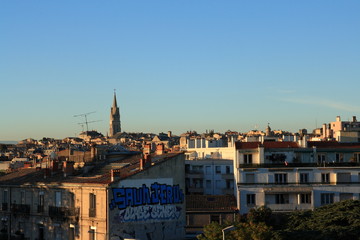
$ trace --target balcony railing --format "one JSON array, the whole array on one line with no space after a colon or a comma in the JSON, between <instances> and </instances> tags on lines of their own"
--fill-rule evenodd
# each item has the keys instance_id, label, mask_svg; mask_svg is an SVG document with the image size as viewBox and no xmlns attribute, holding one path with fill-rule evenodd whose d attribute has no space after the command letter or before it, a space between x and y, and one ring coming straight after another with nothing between
<instances>
[{"instance_id":1,"label":"balcony railing","mask_svg":"<svg viewBox=\"0 0 360 240\"><path fill-rule=\"evenodd\" d=\"M16 214L30 214L30 205L24 204L11 204L11 211Z\"/></svg>"},{"instance_id":2,"label":"balcony railing","mask_svg":"<svg viewBox=\"0 0 360 240\"><path fill-rule=\"evenodd\" d=\"M230 180L234 179L234 174L232 173L226 173L221 175L222 177L222 179L229 180Z\"/></svg>"},{"instance_id":3,"label":"balcony railing","mask_svg":"<svg viewBox=\"0 0 360 240\"><path fill-rule=\"evenodd\" d=\"M65 207L49 206L49 216L52 218L65 220L78 217L79 215L79 208L69 208Z\"/></svg>"},{"instance_id":4,"label":"balcony railing","mask_svg":"<svg viewBox=\"0 0 360 240\"><path fill-rule=\"evenodd\" d=\"M190 187L187 189L189 191L187 192L191 194L192 193L204 193L204 188L202 187Z\"/></svg>"},{"instance_id":5,"label":"balcony railing","mask_svg":"<svg viewBox=\"0 0 360 240\"><path fill-rule=\"evenodd\" d=\"M303 163L299 162L293 163L285 163L273 162L275 163L271 163L251 164L239 164L239 168L274 168L283 167L287 168L298 167L321 167L319 168L328 167L347 167L360 166L360 163L356 162L332 162L312 163Z\"/></svg>"},{"instance_id":6,"label":"balcony railing","mask_svg":"<svg viewBox=\"0 0 360 240\"><path fill-rule=\"evenodd\" d=\"M2 203L1 208L2 211L7 211L8 209L8 203Z\"/></svg>"},{"instance_id":7,"label":"balcony railing","mask_svg":"<svg viewBox=\"0 0 360 240\"><path fill-rule=\"evenodd\" d=\"M312 205L310 204L266 204L266 207L268 207L273 211L277 212L286 211L303 210L309 210L313 209Z\"/></svg>"}]
</instances>

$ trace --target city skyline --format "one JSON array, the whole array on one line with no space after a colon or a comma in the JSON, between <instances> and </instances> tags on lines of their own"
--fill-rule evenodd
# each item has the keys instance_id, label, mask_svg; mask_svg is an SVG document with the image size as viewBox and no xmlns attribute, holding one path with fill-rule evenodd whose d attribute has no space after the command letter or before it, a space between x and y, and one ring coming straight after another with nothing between
<instances>
[{"instance_id":1,"label":"city skyline","mask_svg":"<svg viewBox=\"0 0 360 240\"><path fill-rule=\"evenodd\" d=\"M360 60L359 2L302 1L298 2L278 1L274 2L204 1L189 2L143 1L136 2L114 1L99 3L86 1L36 2L6 1L0 3L0 30L3 36L0 40L1 113L0 140L17 141L31 137L37 139L44 137L62 138L77 135L83 130L79 123L85 119L72 117L78 114L93 112L87 121L98 121L89 125L89 129L94 129L106 135L109 130L109 116L115 87L123 132L164 132L171 130L177 135L192 129L202 133L208 128L222 133L229 129L234 131L245 132L255 128L264 130L269 122L272 129L296 132L302 128L312 130L341 116L344 121L360 115L359 98L357 92L359 86Z\"/></svg>"}]
</instances>

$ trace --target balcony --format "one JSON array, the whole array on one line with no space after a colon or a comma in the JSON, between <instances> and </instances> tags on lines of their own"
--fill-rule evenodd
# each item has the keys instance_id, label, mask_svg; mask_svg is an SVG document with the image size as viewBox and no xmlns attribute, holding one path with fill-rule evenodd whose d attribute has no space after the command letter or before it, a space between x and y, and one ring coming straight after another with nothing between
<instances>
[{"instance_id":1,"label":"balcony","mask_svg":"<svg viewBox=\"0 0 360 240\"><path fill-rule=\"evenodd\" d=\"M89 208L89 217L96 217L96 208Z\"/></svg>"},{"instance_id":2,"label":"balcony","mask_svg":"<svg viewBox=\"0 0 360 240\"><path fill-rule=\"evenodd\" d=\"M71 208L63 207L49 206L49 215L51 218L63 220L73 220L78 219L80 210L78 209L80 208Z\"/></svg>"},{"instance_id":3,"label":"balcony","mask_svg":"<svg viewBox=\"0 0 360 240\"><path fill-rule=\"evenodd\" d=\"M347 167L360 166L360 163L356 162L332 162L312 163L303 163L299 162L293 163L287 163L287 166L284 161L284 163L275 162L273 163L251 164L239 164L239 168L291 168L289 169L296 167L317 167L321 168L326 167Z\"/></svg>"},{"instance_id":4,"label":"balcony","mask_svg":"<svg viewBox=\"0 0 360 240\"><path fill-rule=\"evenodd\" d=\"M228 173L220 175L222 176L222 179L227 180L234 180L234 174L232 173Z\"/></svg>"},{"instance_id":5,"label":"balcony","mask_svg":"<svg viewBox=\"0 0 360 240\"><path fill-rule=\"evenodd\" d=\"M23 214L27 215L30 214L30 205L24 204L11 204L11 209L12 213L17 214Z\"/></svg>"},{"instance_id":6,"label":"balcony","mask_svg":"<svg viewBox=\"0 0 360 240\"><path fill-rule=\"evenodd\" d=\"M204 194L204 188L202 187L190 187L187 189L189 194L195 194L193 193L198 194Z\"/></svg>"},{"instance_id":7,"label":"balcony","mask_svg":"<svg viewBox=\"0 0 360 240\"><path fill-rule=\"evenodd\" d=\"M266 207L269 207L272 211L277 212L286 212L298 210L312 210L313 208L311 204L266 204Z\"/></svg>"},{"instance_id":8,"label":"balcony","mask_svg":"<svg viewBox=\"0 0 360 240\"><path fill-rule=\"evenodd\" d=\"M2 203L1 208L2 211L7 211L8 209L8 203Z\"/></svg>"},{"instance_id":9,"label":"balcony","mask_svg":"<svg viewBox=\"0 0 360 240\"><path fill-rule=\"evenodd\" d=\"M188 178L190 178L203 179L204 175L205 174L201 171L193 170L190 170L186 171L185 177Z\"/></svg>"}]
</instances>

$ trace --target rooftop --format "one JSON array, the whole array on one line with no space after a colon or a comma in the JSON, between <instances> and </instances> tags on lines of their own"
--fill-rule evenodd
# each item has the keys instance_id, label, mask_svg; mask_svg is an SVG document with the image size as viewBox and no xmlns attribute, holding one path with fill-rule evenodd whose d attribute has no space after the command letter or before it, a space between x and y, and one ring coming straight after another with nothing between
<instances>
[{"instance_id":1,"label":"rooftop","mask_svg":"<svg viewBox=\"0 0 360 240\"><path fill-rule=\"evenodd\" d=\"M75 172L73 176L66 176L65 178L63 171L55 171L51 173L49 169L23 168L2 176L0 176L0 185L26 185L57 184L90 184L108 185L112 182L110 173L111 169L120 169L120 179L124 179L141 171L139 167L140 163L141 154L137 154L120 160L106 163L104 162L94 165L93 168L86 173L79 172ZM152 165L159 164L172 158L180 154L178 153L168 153L170 154L157 155L152 158Z\"/></svg>"}]
</instances>

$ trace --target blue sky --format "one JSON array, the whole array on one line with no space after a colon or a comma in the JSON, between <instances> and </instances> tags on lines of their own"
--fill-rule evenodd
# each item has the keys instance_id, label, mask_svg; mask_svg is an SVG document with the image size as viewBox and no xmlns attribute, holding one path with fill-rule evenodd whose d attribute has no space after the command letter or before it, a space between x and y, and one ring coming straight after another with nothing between
<instances>
[{"instance_id":1,"label":"blue sky","mask_svg":"<svg viewBox=\"0 0 360 240\"><path fill-rule=\"evenodd\" d=\"M123 131L136 132L158 132L172 130L176 135L191 129L200 132L210 129L222 132L229 129L244 132L255 128L264 129L268 122L273 129L296 131L301 128L306 128L310 131L323 123L333 121L338 114L345 120L360 113L359 97L360 55L360 2L356 0L342 1L213 1L209 0L185 1L79 1L13 1L0 1L0 59L1 105L0 140L20 140L30 137L39 139L45 136L59 138L76 135L82 130L79 124L84 119L72 117L76 114L97 111L87 117L89 121L101 121L90 124L91 128L107 134L113 89L117 90Z\"/></svg>"}]
</instances>

